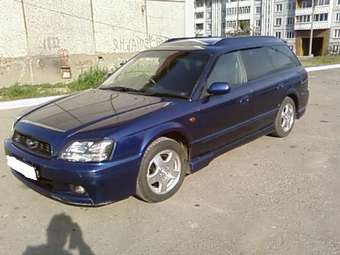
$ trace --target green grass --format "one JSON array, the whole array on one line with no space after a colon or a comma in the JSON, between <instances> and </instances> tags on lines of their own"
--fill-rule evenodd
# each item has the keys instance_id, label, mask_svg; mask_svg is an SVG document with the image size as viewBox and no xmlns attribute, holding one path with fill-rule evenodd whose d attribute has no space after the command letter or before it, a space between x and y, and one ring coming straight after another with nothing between
<instances>
[{"instance_id":1,"label":"green grass","mask_svg":"<svg viewBox=\"0 0 340 255\"><path fill-rule=\"evenodd\" d=\"M307 67L324 65L335 64L340 64L340 56L318 56L320 57L315 57L311 58L301 59L302 64Z\"/></svg>"},{"instance_id":2,"label":"green grass","mask_svg":"<svg viewBox=\"0 0 340 255\"><path fill-rule=\"evenodd\" d=\"M96 87L103 82L107 74L107 71L94 68L79 75L79 76L76 80L69 83L44 84L32 85L22 85L16 84L10 87L0 89L0 101L3 101L19 99L59 95L67 94L92 88Z\"/></svg>"}]
</instances>

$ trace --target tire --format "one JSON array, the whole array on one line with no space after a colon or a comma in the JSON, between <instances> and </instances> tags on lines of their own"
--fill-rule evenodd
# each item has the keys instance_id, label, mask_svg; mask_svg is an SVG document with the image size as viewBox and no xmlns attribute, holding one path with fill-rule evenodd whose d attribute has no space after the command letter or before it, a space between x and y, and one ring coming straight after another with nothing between
<instances>
[{"instance_id":1,"label":"tire","mask_svg":"<svg viewBox=\"0 0 340 255\"><path fill-rule=\"evenodd\" d=\"M187 154L183 147L176 141L172 139L164 137L161 137L151 143L145 151L140 167L137 181L136 194L138 197L147 202L154 203L163 201L169 198L178 191L182 184L186 173L187 165Z\"/></svg>"},{"instance_id":2,"label":"tire","mask_svg":"<svg viewBox=\"0 0 340 255\"><path fill-rule=\"evenodd\" d=\"M275 119L273 136L280 137L286 137L292 130L294 126L296 118L296 107L294 102L292 98L288 97L286 97L281 104L280 108Z\"/></svg>"}]
</instances>

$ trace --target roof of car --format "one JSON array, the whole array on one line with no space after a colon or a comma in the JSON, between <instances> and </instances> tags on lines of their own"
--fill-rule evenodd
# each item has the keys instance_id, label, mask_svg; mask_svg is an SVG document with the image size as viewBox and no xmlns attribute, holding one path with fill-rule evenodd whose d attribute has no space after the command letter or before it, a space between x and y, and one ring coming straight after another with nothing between
<instances>
[{"instance_id":1,"label":"roof of car","mask_svg":"<svg viewBox=\"0 0 340 255\"><path fill-rule=\"evenodd\" d=\"M212 50L216 51L221 50L230 49L230 50L242 48L256 47L266 45L280 44L284 44L284 41L275 37L269 36L240 36L236 37L201 37L179 38L175 38L169 39L156 48L162 50L166 49L191 50L197 50L201 49Z\"/></svg>"}]
</instances>

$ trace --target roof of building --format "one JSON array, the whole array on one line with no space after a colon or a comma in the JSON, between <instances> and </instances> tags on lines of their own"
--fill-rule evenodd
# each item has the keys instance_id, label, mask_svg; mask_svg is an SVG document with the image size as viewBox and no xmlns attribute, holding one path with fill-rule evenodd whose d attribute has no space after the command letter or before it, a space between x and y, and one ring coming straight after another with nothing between
<instances>
[{"instance_id":1,"label":"roof of building","mask_svg":"<svg viewBox=\"0 0 340 255\"><path fill-rule=\"evenodd\" d=\"M227 49L225 48L231 49L262 46L262 45L283 44L284 41L275 37L267 36L240 36L236 37L202 37L180 38L175 38L169 39L159 46L158 45L157 49L186 49L190 50L194 49L198 50L199 49L207 49L214 50Z\"/></svg>"}]
</instances>

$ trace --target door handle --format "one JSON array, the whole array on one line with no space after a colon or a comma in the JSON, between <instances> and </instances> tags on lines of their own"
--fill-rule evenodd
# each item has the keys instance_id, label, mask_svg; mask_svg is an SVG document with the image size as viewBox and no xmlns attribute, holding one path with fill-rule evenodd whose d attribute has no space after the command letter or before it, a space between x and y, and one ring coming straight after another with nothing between
<instances>
[{"instance_id":1,"label":"door handle","mask_svg":"<svg viewBox=\"0 0 340 255\"><path fill-rule=\"evenodd\" d=\"M249 103L250 99L250 97L249 96L245 96L240 99L240 103L243 104Z\"/></svg>"},{"instance_id":2,"label":"door handle","mask_svg":"<svg viewBox=\"0 0 340 255\"><path fill-rule=\"evenodd\" d=\"M283 83L281 83L276 86L276 90L279 90L284 88L285 86L285 84Z\"/></svg>"}]
</instances>

